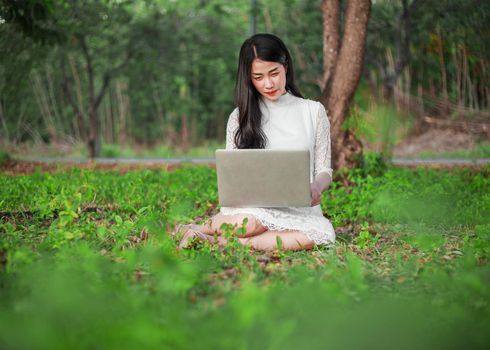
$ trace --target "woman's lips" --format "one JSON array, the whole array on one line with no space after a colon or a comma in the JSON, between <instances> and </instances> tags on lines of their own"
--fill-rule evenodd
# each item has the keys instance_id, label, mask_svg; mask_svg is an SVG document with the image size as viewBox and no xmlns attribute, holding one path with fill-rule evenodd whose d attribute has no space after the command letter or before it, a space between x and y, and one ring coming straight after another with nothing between
<instances>
[{"instance_id":1,"label":"woman's lips","mask_svg":"<svg viewBox=\"0 0 490 350\"><path fill-rule=\"evenodd\" d=\"M265 92L266 94L270 96L274 95L277 91L278 90L275 90L271 92Z\"/></svg>"}]
</instances>

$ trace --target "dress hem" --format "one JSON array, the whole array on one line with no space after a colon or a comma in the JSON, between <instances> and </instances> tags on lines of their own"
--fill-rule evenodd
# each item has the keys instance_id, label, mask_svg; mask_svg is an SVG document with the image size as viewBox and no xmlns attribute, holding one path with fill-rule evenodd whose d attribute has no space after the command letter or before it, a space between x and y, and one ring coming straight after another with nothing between
<instances>
[{"instance_id":1,"label":"dress hem","mask_svg":"<svg viewBox=\"0 0 490 350\"><path fill-rule=\"evenodd\" d=\"M287 227L275 224L258 215L258 213L251 211L246 210L246 208L240 208L239 213L245 213L254 216L261 224L263 226L271 230L283 232L290 231L299 231L305 234L307 238L314 242L315 245L333 245L335 242L335 234L333 231L332 234L320 231L309 230L305 230L299 227ZM220 211L225 215L232 215L236 214L236 210L231 210L227 208L224 212ZM227 210L231 213L226 213Z\"/></svg>"}]
</instances>

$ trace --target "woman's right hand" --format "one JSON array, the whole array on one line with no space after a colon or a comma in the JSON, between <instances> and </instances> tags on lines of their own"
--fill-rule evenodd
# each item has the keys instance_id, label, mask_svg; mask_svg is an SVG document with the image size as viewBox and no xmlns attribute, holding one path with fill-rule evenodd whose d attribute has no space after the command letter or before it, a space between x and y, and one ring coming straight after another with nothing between
<instances>
[{"instance_id":1,"label":"woman's right hand","mask_svg":"<svg viewBox=\"0 0 490 350\"><path fill-rule=\"evenodd\" d=\"M321 203L322 195L322 191L320 185L315 181L311 184L310 188L311 196L311 206L315 206L320 204Z\"/></svg>"}]
</instances>

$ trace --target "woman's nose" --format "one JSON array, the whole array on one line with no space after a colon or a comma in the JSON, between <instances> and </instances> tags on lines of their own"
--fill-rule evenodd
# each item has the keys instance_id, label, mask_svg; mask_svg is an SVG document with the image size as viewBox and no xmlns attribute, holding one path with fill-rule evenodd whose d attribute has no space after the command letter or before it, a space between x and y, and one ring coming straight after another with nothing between
<instances>
[{"instance_id":1,"label":"woman's nose","mask_svg":"<svg viewBox=\"0 0 490 350\"><path fill-rule=\"evenodd\" d=\"M265 78L265 88L272 88L273 86L272 80L269 78Z\"/></svg>"}]
</instances>

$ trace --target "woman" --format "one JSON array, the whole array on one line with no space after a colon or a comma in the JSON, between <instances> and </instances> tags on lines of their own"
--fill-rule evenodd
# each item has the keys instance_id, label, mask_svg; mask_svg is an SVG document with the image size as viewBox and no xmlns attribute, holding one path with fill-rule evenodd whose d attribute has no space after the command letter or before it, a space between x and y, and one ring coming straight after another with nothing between
<instances>
[{"instance_id":1,"label":"woman","mask_svg":"<svg viewBox=\"0 0 490 350\"><path fill-rule=\"evenodd\" d=\"M239 243L248 245L254 249L266 251L276 249L279 237L283 249L288 250L310 249L317 245L335 242L335 234L332 225L322 214L320 206L322 194L328 187L332 178L332 170L330 164L330 144L329 123L325 109L320 103L303 98L295 85L293 68L290 55L284 43L276 36L269 34L257 34L246 40L241 47L235 91L235 100L237 107L231 114L228 121L226 135L226 149L233 149L289 149L294 148L310 150L311 194L312 198L311 207L271 208L244 208L222 207L219 213L211 218L208 225L178 225L173 233L181 232L183 238L178 247L184 248L195 238L223 245L227 242L220 229L223 223L232 224L239 227L246 221L246 233L238 238ZM219 241L214 242L216 234Z\"/></svg>"}]
</instances>

